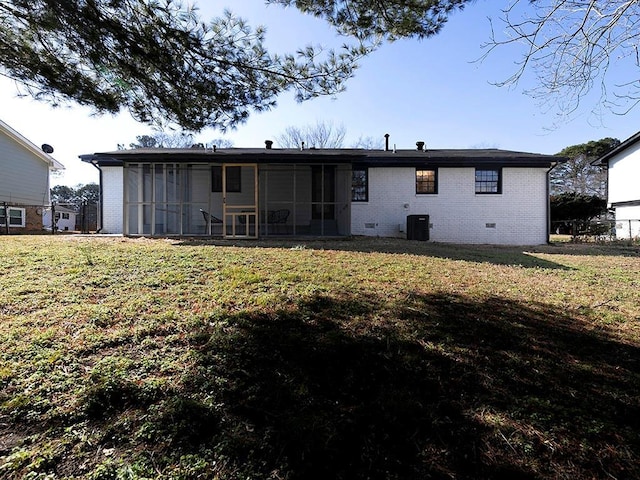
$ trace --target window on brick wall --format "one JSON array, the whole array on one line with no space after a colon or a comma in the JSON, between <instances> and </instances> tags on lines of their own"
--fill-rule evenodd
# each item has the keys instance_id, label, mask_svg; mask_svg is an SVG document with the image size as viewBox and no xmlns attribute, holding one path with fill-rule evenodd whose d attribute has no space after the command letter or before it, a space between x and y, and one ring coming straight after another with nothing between
<instances>
[{"instance_id":1,"label":"window on brick wall","mask_svg":"<svg viewBox=\"0 0 640 480\"><path fill-rule=\"evenodd\" d=\"M415 177L416 185L416 194L435 194L438 192L437 177L437 169L430 169L416 168L416 179Z\"/></svg>"},{"instance_id":2,"label":"window on brick wall","mask_svg":"<svg viewBox=\"0 0 640 480\"><path fill-rule=\"evenodd\" d=\"M6 210L8 214L10 227L25 227L26 217L26 210L23 208L7 207ZM6 226L5 208L0 205L0 226Z\"/></svg>"},{"instance_id":3,"label":"window on brick wall","mask_svg":"<svg viewBox=\"0 0 640 480\"><path fill-rule=\"evenodd\" d=\"M364 168L352 169L352 202L368 202L368 169Z\"/></svg>"},{"instance_id":4,"label":"window on brick wall","mask_svg":"<svg viewBox=\"0 0 640 480\"><path fill-rule=\"evenodd\" d=\"M476 168L475 173L475 194L500 194L502 187L502 173L501 169L484 169Z\"/></svg>"}]
</instances>

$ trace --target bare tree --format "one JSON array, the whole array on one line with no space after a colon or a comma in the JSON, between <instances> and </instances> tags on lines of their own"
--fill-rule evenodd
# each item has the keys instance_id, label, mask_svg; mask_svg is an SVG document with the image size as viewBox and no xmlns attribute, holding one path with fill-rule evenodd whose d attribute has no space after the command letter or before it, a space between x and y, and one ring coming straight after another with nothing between
<instances>
[{"instance_id":1,"label":"bare tree","mask_svg":"<svg viewBox=\"0 0 640 480\"><path fill-rule=\"evenodd\" d=\"M234 145L232 141L227 139L221 138L214 138L207 143L207 145L211 146L215 146L214 145L218 148L232 148Z\"/></svg>"},{"instance_id":2,"label":"bare tree","mask_svg":"<svg viewBox=\"0 0 640 480\"><path fill-rule=\"evenodd\" d=\"M487 55L498 47L517 44L524 45L524 51L514 74L497 85L516 85L526 72L532 69L537 78L537 86L526 93L551 107L558 107L563 114L570 114L577 109L586 95L594 89L598 89L601 94L597 104L617 113L625 114L640 102L640 55L638 51L638 42L640 35L640 2L636 0L553 0L545 1L511 0L509 7L504 10L502 20L506 26L505 37L498 37L493 29L490 42L485 45L488 50ZM633 74L621 82L612 78L619 68Z\"/></svg>"},{"instance_id":3,"label":"bare tree","mask_svg":"<svg viewBox=\"0 0 640 480\"><path fill-rule=\"evenodd\" d=\"M309 125L302 127L288 126L282 134L276 136L276 141L281 148L300 148L303 141L306 148L342 148L346 131L345 127L342 125L335 127L332 122L319 122L314 125Z\"/></svg>"},{"instance_id":4,"label":"bare tree","mask_svg":"<svg viewBox=\"0 0 640 480\"><path fill-rule=\"evenodd\" d=\"M129 148L188 148L194 144L192 133L180 132L167 133L159 131L149 135L142 135L136 136L136 142L130 143Z\"/></svg>"},{"instance_id":5,"label":"bare tree","mask_svg":"<svg viewBox=\"0 0 640 480\"><path fill-rule=\"evenodd\" d=\"M358 139L352 146L355 148L360 148L368 150L380 150L384 148L384 139L370 136L363 136L361 135Z\"/></svg>"}]
</instances>

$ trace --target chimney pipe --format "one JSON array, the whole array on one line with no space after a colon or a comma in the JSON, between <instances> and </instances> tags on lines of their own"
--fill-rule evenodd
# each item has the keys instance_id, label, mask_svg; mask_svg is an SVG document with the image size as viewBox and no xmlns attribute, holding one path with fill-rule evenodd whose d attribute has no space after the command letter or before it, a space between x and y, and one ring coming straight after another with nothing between
<instances>
[{"instance_id":1,"label":"chimney pipe","mask_svg":"<svg viewBox=\"0 0 640 480\"><path fill-rule=\"evenodd\" d=\"M387 133L384 135L385 139L385 151L389 151L389 139L390 135Z\"/></svg>"},{"instance_id":2,"label":"chimney pipe","mask_svg":"<svg viewBox=\"0 0 640 480\"><path fill-rule=\"evenodd\" d=\"M421 141L417 141L419 142L416 142L417 150L420 151L424 151L425 142Z\"/></svg>"},{"instance_id":3,"label":"chimney pipe","mask_svg":"<svg viewBox=\"0 0 640 480\"><path fill-rule=\"evenodd\" d=\"M265 143L266 149L272 149L273 141L269 140L265 140Z\"/></svg>"},{"instance_id":4,"label":"chimney pipe","mask_svg":"<svg viewBox=\"0 0 640 480\"><path fill-rule=\"evenodd\" d=\"M301 143L301 148L299 149L304 150L305 146L305 142L303 140Z\"/></svg>"}]
</instances>

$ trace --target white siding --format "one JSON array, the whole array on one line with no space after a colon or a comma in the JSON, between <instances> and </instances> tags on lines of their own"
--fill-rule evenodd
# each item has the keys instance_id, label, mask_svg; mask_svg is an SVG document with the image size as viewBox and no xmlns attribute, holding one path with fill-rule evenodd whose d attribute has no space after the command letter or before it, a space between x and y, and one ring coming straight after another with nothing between
<instances>
[{"instance_id":1,"label":"white siding","mask_svg":"<svg viewBox=\"0 0 640 480\"><path fill-rule=\"evenodd\" d=\"M102 173L103 199L102 211L103 215L101 233L110 234L123 234L124 212L124 183L123 167L101 167Z\"/></svg>"},{"instance_id":2,"label":"white siding","mask_svg":"<svg viewBox=\"0 0 640 480\"><path fill-rule=\"evenodd\" d=\"M547 168L502 168L502 194L475 194L475 168L438 168L438 194L418 196L415 192L415 168L369 168L369 202L352 202L352 234L394 237L406 237L406 216L413 214L426 214L430 217L430 241L459 243L532 245L547 243Z\"/></svg>"},{"instance_id":3,"label":"white siding","mask_svg":"<svg viewBox=\"0 0 640 480\"><path fill-rule=\"evenodd\" d=\"M640 174L640 142L630 146L609 160L608 177L608 204L615 206L616 229L616 236L620 239L630 239L640 237L640 205L615 205L621 202L631 202L640 203L640 185L638 181Z\"/></svg>"},{"instance_id":4,"label":"white siding","mask_svg":"<svg viewBox=\"0 0 640 480\"><path fill-rule=\"evenodd\" d=\"M609 161L608 180L608 204L614 203L640 200L640 183L637 182L640 177L640 143L636 143L623 151L623 152Z\"/></svg>"},{"instance_id":5,"label":"white siding","mask_svg":"<svg viewBox=\"0 0 640 480\"><path fill-rule=\"evenodd\" d=\"M15 204L36 205L45 205L49 203L49 168L46 163L0 130L0 200Z\"/></svg>"}]
</instances>

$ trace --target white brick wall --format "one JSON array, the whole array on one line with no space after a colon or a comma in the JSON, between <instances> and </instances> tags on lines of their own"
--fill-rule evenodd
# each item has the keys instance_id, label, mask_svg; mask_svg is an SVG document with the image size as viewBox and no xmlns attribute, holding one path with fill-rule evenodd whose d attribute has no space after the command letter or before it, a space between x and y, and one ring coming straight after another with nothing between
<instances>
[{"instance_id":1,"label":"white brick wall","mask_svg":"<svg viewBox=\"0 0 640 480\"><path fill-rule=\"evenodd\" d=\"M102 173L103 197L102 214L103 212L102 227L101 233L112 234L122 234L124 221L124 179L122 167L101 167Z\"/></svg>"},{"instance_id":2,"label":"white brick wall","mask_svg":"<svg viewBox=\"0 0 640 480\"><path fill-rule=\"evenodd\" d=\"M413 214L426 214L430 216L430 240L442 242L529 245L547 243L547 177L545 168L502 168L502 194L492 195L475 195L475 168L438 168L438 195L415 195L415 168L403 168L369 168L369 203L352 203L352 234L405 237L406 216ZM487 224L495 224L495 228L487 228Z\"/></svg>"}]
</instances>

